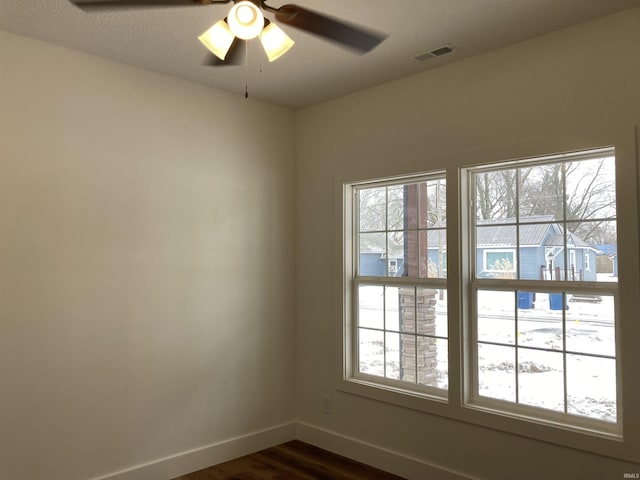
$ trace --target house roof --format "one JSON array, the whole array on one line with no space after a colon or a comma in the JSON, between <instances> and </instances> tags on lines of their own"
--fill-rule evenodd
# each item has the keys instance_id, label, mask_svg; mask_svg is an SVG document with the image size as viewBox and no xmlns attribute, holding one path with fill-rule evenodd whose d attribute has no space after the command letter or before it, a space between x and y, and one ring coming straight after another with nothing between
<instances>
[{"instance_id":1,"label":"house roof","mask_svg":"<svg viewBox=\"0 0 640 480\"><path fill-rule=\"evenodd\" d=\"M593 246L600 252L605 255L612 256L616 256L617 254L617 244L599 244Z\"/></svg>"},{"instance_id":2,"label":"house roof","mask_svg":"<svg viewBox=\"0 0 640 480\"><path fill-rule=\"evenodd\" d=\"M384 253L386 250L386 241L384 235L372 235L364 233L360 235L360 253Z\"/></svg>"},{"instance_id":3,"label":"house roof","mask_svg":"<svg viewBox=\"0 0 640 480\"><path fill-rule=\"evenodd\" d=\"M539 215L519 219L519 244L524 247L553 246L562 247L565 241L562 227L553 221L553 215ZM476 232L476 240L478 248L488 248L513 247L517 244L516 229L516 221L513 217L488 221L482 220L478 221ZM384 233L375 233L371 234L363 233L360 238L360 251L364 253L384 253L386 248L386 241ZM428 248L436 248L438 244L442 244L442 239L438 236L445 230L429 230L427 237ZM578 236L569 232L567 239L567 244L574 247L585 248L594 248ZM403 248L403 237L399 236L399 242L394 240L394 236L389 236L389 248L401 252Z\"/></svg>"},{"instance_id":4,"label":"house roof","mask_svg":"<svg viewBox=\"0 0 640 480\"><path fill-rule=\"evenodd\" d=\"M521 246L550 246L561 247L565 245L565 240L562 226L554 222L551 215L526 217L520 219L519 242ZM497 220L491 220L489 225L482 225L490 222L479 222L476 234L477 245L482 248L491 247L512 247L517 244L515 218ZM583 248L594 248L578 236L569 232L566 241L568 246Z\"/></svg>"},{"instance_id":5,"label":"house roof","mask_svg":"<svg viewBox=\"0 0 640 480\"><path fill-rule=\"evenodd\" d=\"M479 220L476 232L476 242L479 247L502 247L513 246L517 244L516 233L516 219L512 218L505 218L494 220ZM519 241L521 246L539 246L543 244L550 228L554 225L556 226L555 234L560 232L559 226L553 223L553 216L549 215L540 215L520 219L520 224Z\"/></svg>"},{"instance_id":6,"label":"house roof","mask_svg":"<svg viewBox=\"0 0 640 480\"><path fill-rule=\"evenodd\" d=\"M567 237L567 244L571 246L580 247L589 247L591 246L579 237L573 234L569 234ZM554 235L549 237L545 243L545 246L564 246L564 235Z\"/></svg>"}]
</instances>

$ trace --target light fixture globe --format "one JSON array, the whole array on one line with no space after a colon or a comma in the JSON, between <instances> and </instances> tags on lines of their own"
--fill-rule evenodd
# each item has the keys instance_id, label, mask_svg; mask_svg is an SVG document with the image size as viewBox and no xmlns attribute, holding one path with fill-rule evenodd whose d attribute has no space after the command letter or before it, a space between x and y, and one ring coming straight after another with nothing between
<instances>
[{"instance_id":1,"label":"light fixture globe","mask_svg":"<svg viewBox=\"0 0 640 480\"><path fill-rule=\"evenodd\" d=\"M208 30L200 36L198 38L207 48L210 51L223 62L235 38L234 35L224 20L220 20Z\"/></svg>"},{"instance_id":2,"label":"light fixture globe","mask_svg":"<svg viewBox=\"0 0 640 480\"><path fill-rule=\"evenodd\" d=\"M241 39L248 40L257 37L264 27L264 17L258 6L252 2L247 0L236 2L228 14L227 21L229 27L235 36Z\"/></svg>"},{"instance_id":3,"label":"light fixture globe","mask_svg":"<svg viewBox=\"0 0 640 480\"><path fill-rule=\"evenodd\" d=\"M283 55L291 48L292 48L295 42L281 29L273 23L269 23L263 30L260 35L260 39L265 52L270 63L274 61Z\"/></svg>"}]
</instances>

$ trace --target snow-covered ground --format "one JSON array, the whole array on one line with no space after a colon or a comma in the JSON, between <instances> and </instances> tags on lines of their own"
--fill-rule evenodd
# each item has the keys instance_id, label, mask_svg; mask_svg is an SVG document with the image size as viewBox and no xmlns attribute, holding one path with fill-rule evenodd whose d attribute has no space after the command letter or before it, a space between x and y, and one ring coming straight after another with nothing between
<instances>
[{"instance_id":1,"label":"snow-covered ground","mask_svg":"<svg viewBox=\"0 0 640 480\"><path fill-rule=\"evenodd\" d=\"M566 408L568 413L614 422L617 415L616 407L614 297L584 298L567 294L569 308L563 311L549 308L559 306L556 298L551 302L547 292L536 292L533 308L516 308L516 298L512 292L480 291L478 297L478 379L480 395L563 412L565 408L565 376L566 380ZM400 333L398 333L398 312L397 289L388 289L385 303L382 287L362 286L360 290L360 326L379 330L360 329L360 371L400 380ZM437 347L436 388L448 388L448 353L446 340L437 339ZM436 306L436 336L447 337L446 293ZM526 297L518 306L528 306Z\"/></svg>"},{"instance_id":2,"label":"snow-covered ground","mask_svg":"<svg viewBox=\"0 0 640 480\"><path fill-rule=\"evenodd\" d=\"M564 412L565 404L565 371L566 381L567 413L616 422L616 407L614 301L612 296L601 296L599 302L567 294L569 308L564 311L550 309L549 293L537 292L534 309L514 309L513 294L498 292L480 292L479 299L478 344L478 371L479 393L487 397L516 401L516 392L520 403ZM505 294L512 299L508 307L504 307ZM515 348L515 336L519 348ZM516 379L516 364L519 370Z\"/></svg>"}]
</instances>

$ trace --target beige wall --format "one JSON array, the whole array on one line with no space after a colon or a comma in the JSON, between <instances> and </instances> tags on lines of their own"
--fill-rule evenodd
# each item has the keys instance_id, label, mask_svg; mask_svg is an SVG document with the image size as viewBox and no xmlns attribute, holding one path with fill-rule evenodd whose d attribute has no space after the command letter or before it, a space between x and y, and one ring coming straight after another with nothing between
<instances>
[{"instance_id":1,"label":"beige wall","mask_svg":"<svg viewBox=\"0 0 640 480\"><path fill-rule=\"evenodd\" d=\"M511 154L537 154L549 147L552 153L571 146L598 147L599 136L588 133L616 131L633 145L634 126L640 123L640 9L634 9L485 54L304 110L297 113L297 332L297 404L299 420L319 429L398 452L409 457L480 478L499 479L581 478L590 479L621 478L625 472L640 472L640 466L402 408L336 391L340 357L341 301L339 179L362 180L388 175L458 167L486 157L489 151L499 152L495 160L509 159ZM624 373L625 399L639 399L640 380L634 362L634 345L623 339L628 355ZM333 413L322 413L321 395L333 396ZM628 154L622 161L623 171L635 172L635 157ZM637 419L638 403L624 405L627 418ZM635 207L635 197L619 200L621 210ZM637 225L624 225L622 229L637 239ZM632 253L639 246L626 244L623 248Z\"/></svg>"},{"instance_id":2,"label":"beige wall","mask_svg":"<svg viewBox=\"0 0 640 480\"><path fill-rule=\"evenodd\" d=\"M294 416L293 233L293 113L287 110L0 32L0 478L10 480L69 480L95 477L290 421Z\"/></svg>"},{"instance_id":3,"label":"beige wall","mask_svg":"<svg viewBox=\"0 0 640 480\"><path fill-rule=\"evenodd\" d=\"M517 151L590 139L584 132L614 127L629 134L640 121L639 8L339 99L297 113L0 32L0 475L13 480L72 480L100 476L293 420L294 415L309 428L385 448L414 459L487 479L526 478L617 478L640 467L335 391L340 356L339 263L336 177L364 178L452 166L475 151ZM321 413L324 394L332 396L332 414ZM624 386L638 399L638 381L627 381ZM242 142L244 130L252 131L251 142ZM296 286L292 281L297 248ZM552 464L558 477L548 476ZM294 297L297 313L294 338Z\"/></svg>"}]
</instances>

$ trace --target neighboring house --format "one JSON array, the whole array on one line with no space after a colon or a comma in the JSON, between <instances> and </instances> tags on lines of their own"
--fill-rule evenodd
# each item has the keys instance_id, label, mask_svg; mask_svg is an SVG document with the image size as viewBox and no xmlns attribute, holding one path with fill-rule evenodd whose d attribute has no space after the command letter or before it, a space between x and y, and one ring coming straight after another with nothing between
<instances>
[{"instance_id":1,"label":"neighboring house","mask_svg":"<svg viewBox=\"0 0 640 480\"><path fill-rule=\"evenodd\" d=\"M360 274L367 276L387 276L387 262L388 264L388 276L402 276L404 269L404 258L396 256L388 259L386 253L382 250L378 251L360 252Z\"/></svg>"},{"instance_id":2,"label":"neighboring house","mask_svg":"<svg viewBox=\"0 0 640 480\"><path fill-rule=\"evenodd\" d=\"M405 262L405 255L411 258L411 253L405 254L404 235L400 234L396 236L396 232L388 232L388 235L373 233L361 233L360 242L359 271L362 276L406 276L405 267L410 271L412 267L416 267L417 261L409 259L408 267ZM444 238L444 230L434 226L425 236L422 232L418 241L418 235L414 236L412 247L407 246L407 252L415 251L418 242L422 251L426 248L428 253L428 260L422 262L419 268L422 275L434 277L446 278L446 238Z\"/></svg>"},{"instance_id":3,"label":"neighboring house","mask_svg":"<svg viewBox=\"0 0 640 480\"><path fill-rule=\"evenodd\" d=\"M404 271L404 247L402 238L394 240L393 233L388 236L384 234L369 234L365 233L360 236L360 246L359 269L361 275L368 276L402 276Z\"/></svg>"},{"instance_id":4,"label":"neighboring house","mask_svg":"<svg viewBox=\"0 0 640 480\"><path fill-rule=\"evenodd\" d=\"M521 279L545 279L549 280L564 279L565 273L565 241L562 227L553 222L553 216L534 216L520 219L520 229L517 235L514 219L492 220L492 225L483 226L479 221L476 235L478 248L476 270L479 277L509 277L516 274L516 261L520 261L519 270ZM566 242L569 279L583 281L596 281L596 249L574 234L568 233ZM518 260L516 254L516 244L520 244ZM506 225L495 225L502 222Z\"/></svg>"},{"instance_id":5,"label":"neighboring house","mask_svg":"<svg viewBox=\"0 0 640 480\"><path fill-rule=\"evenodd\" d=\"M565 250L563 230L561 226L553 222L553 216L542 216L528 217L520 220L519 239L512 219L492 220L490 225L484 225L480 221L476 232L478 248L476 259L476 272L479 277L514 278L518 261L520 261L520 279L565 279ZM372 237L368 237L368 241L361 242L360 259L360 274L368 276L386 276L388 267L388 276L401 276L404 271L404 249L402 245L389 245L389 255L387 255L383 236L379 236L380 241L371 241ZM570 279L581 281L596 281L596 254L600 251L591 246L579 237L570 233L567 237L567 257L569 264L568 274ZM430 231L427 237L427 256L429 265L438 265L438 259L442 259L444 273L446 277L446 252L438 238L439 231ZM515 248L518 242L520 246L518 259Z\"/></svg>"},{"instance_id":6,"label":"neighboring house","mask_svg":"<svg viewBox=\"0 0 640 480\"><path fill-rule=\"evenodd\" d=\"M612 264L611 277L618 277L618 265L617 244L600 244L594 246L598 251L597 256L608 258Z\"/></svg>"}]
</instances>

